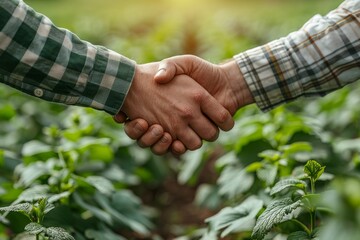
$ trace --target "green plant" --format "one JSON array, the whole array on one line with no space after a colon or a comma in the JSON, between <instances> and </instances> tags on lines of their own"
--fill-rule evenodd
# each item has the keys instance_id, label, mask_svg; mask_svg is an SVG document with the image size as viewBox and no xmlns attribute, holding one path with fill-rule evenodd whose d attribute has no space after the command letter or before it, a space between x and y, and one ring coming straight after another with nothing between
<instances>
[{"instance_id":1,"label":"green plant","mask_svg":"<svg viewBox=\"0 0 360 240\"><path fill-rule=\"evenodd\" d=\"M23 235L22 233L22 238L31 238L32 235L35 235L36 240L44 239L55 240L75 240L69 233L67 233L65 229L58 227L44 227L42 224L45 215L55 207L51 204L45 199L40 199L37 203L33 204L27 203L22 203L16 204L6 207L0 208L0 211L9 212L19 212L26 216L31 222L24 227L25 232Z\"/></svg>"}]
</instances>

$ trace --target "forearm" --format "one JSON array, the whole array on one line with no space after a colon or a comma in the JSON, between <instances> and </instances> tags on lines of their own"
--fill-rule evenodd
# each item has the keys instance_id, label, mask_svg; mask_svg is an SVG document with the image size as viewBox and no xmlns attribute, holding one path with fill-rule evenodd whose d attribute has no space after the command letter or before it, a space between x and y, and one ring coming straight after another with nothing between
<instances>
[{"instance_id":1,"label":"forearm","mask_svg":"<svg viewBox=\"0 0 360 240\"><path fill-rule=\"evenodd\" d=\"M228 90L232 92L226 95L231 96L235 96L236 102L236 108L230 111L234 113L239 109L254 102L254 100L251 92L247 83L244 78L242 73L240 70L236 61L233 60L226 63L220 65L220 69L221 69L228 80L227 82L231 84L231 85Z\"/></svg>"},{"instance_id":2,"label":"forearm","mask_svg":"<svg viewBox=\"0 0 360 240\"><path fill-rule=\"evenodd\" d=\"M359 52L360 46L360 1L346 1L337 9L329 14L325 17L315 16L300 30L291 34L286 37L269 43L265 45L234 56L257 104L264 111L271 109L282 103L290 101L302 96L324 95L356 80L360 79L360 56Z\"/></svg>"},{"instance_id":3,"label":"forearm","mask_svg":"<svg viewBox=\"0 0 360 240\"><path fill-rule=\"evenodd\" d=\"M96 46L81 40L74 34L68 31L54 26L48 18L37 13L20 0L9 0L0 2L0 81L31 95L50 101L91 107L114 114L120 109L133 78L135 65L132 61L114 52L102 47Z\"/></svg>"}]
</instances>

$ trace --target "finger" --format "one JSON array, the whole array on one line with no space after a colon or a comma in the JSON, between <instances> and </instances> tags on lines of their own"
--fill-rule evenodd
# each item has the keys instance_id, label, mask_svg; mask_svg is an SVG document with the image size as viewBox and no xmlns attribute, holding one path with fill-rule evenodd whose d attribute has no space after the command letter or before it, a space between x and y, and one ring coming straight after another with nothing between
<instances>
[{"instance_id":1,"label":"finger","mask_svg":"<svg viewBox=\"0 0 360 240\"><path fill-rule=\"evenodd\" d=\"M181 141L177 140L175 140L171 145L171 150L174 155L179 155L177 156L184 154L187 150L185 146Z\"/></svg>"},{"instance_id":2,"label":"finger","mask_svg":"<svg viewBox=\"0 0 360 240\"><path fill-rule=\"evenodd\" d=\"M170 134L166 132L165 132L160 139L160 140L153 145L152 145L151 149L154 154L161 155L166 154L164 153L168 152L169 148L172 143L172 138Z\"/></svg>"},{"instance_id":3,"label":"finger","mask_svg":"<svg viewBox=\"0 0 360 240\"><path fill-rule=\"evenodd\" d=\"M215 98L208 94L203 100L200 105L202 113L203 112L210 119L221 129L225 131L228 131L232 129L235 123L234 122L231 115L228 110L225 109Z\"/></svg>"},{"instance_id":4,"label":"finger","mask_svg":"<svg viewBox=\"0 0 360 240\"><path fill-rule=\"evenodd\" d=\"M125 113L121 112L117 113L117 114L113 116L114 121L118 123L124 123L127 119L127 115Z\"/></svg>"},{"instance_id":5,"label":"finger","mask_svg":"<svg viewBox=\"0 0 360 240\"><path fill-rule=\"evenodd\" d=\"M130 138L135 140L139 138L145 134L148 129L148 122L143 119L134 119L136 120L129 121L125 123L124 131Z\"/></svg>"},{"instance_id":6,"label":"finger","mask_svg":"<svg viewBox=\"0 0 360 240\"><path fill-rule=\"evenodd\" d=\"M178 74L176 71L176 67L174 63L169 60L165 60L161 62L160 62L157 73L155 74L154 78L157 83L162 84L167 83L171 80Z\"/></svg>"},{"instance_id":7,"label":"finger","mask_svg":"<svg viewBox=\"0 0 360 240\"><path fill-rule=\"evenodd\" d=\"M159 125L154 123L144 135L139 138L137 142L139 146L145 148L145 147L149 147L156 143L156 142L160 140L164 133L164 132L163 128Z\"/></svg>"},{"instance_id":8,"label":"finger","mask_svg":"<svg viewBox=\"0 0 360 240\"><path fill-rule=\"evenodd\" d=\"M218 138L219 134L219 130L218 127L213 124L209 119L202 115L201 116L194 118L189 124L192 129L196 132L199 137L207 141L214 141Z\"/></svg>"},{"instance_id":9,"label":"finger","mask_svg":"<svg viewBox=\"0 0 360 240\"><path fill-rule=\"evenodd\" d=\"M184 55L180 56L177 56L165 59L159 63L158 71L154 78L157 83L167 83L170 81L177 75L185 74L194 77L195 71L199 66L203 66L204 64L203 60L200 58L196 56L190 55ZM196 81L199 79L195 79Z\"/></svg>"},{"instance_id":10,"label":"finger","mask_svg":"<svg viewBox=\"0 0 360 240\"><path fill-rule=\"evenodd\" d=\"M178 140L182 142L185 146L186 148L190 150L194 150L199 149L202 145L202 141L200 137L196 134L196 132L189 127L187 127L186 130L179 131L177 135Z\"/></svg>"}]
</instances>

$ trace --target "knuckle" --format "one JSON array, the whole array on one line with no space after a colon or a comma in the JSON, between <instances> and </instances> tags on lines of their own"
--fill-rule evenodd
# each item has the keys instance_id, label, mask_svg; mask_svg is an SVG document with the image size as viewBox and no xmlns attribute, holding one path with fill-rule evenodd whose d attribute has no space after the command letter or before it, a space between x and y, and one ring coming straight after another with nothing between
<instances>
[{"instance_id":1,"label":"knuckle","mask_svg":"<svg viewBox=\"0 0 360 240\"><path fill-rule=\"evenodd\" d=\"M194 116L194 112L192 108L188 106L185 106L181 108L180 111L180 115L181 117L186 119L190 119Z\"/></svg>"},{"instance_id":2,"label":"knuckle","mask_svg":"<svg viewBox=\"0 0 360 240\"><path fill-rule=\"evenodd\" d=\"M193 97L194 101L198 103L202 102L203 98L204 100L205 95L203 91L200 91L198 90L193 93Z\"/></svg>"},{"instance_id":3,"label":"knuckle","mask_svg":"<svg viewBox=\"0 0 360 240\"><path fill-rule=\"evenodd\" d=\"M159 155L164 155L167 151L167 149L161 149L156 147L152 147L151 150L154 154Z\"/></svg>"},{"instance_id":4,"label":"knuckle","mask_svg":"<svg viewBox=\"0 0 360 240\"><path fill-rule=\"evenodd\" d=\"M150 145L146 143L146 142L141 139L140 138L137 142L138 146L142 147L140 148L145 148L150 147Z\"/></svg>"},{"instance_id":5,"label":"knuckle","mask_svg":"<svg viewBox=\"0 0 360 240\"><path fill-rule=\"evenodd\" d=\"M224 123L228 120L230 116L228 112L229 111L224 110L220 110L219 115L219 123L223 124Z\"/></svg>"},{"instance_id":6,"label":"knuckle","mask_svg":"<svg viewBox=\"0 0 360 240\"><path fill-rule=\"evenodd\" d=\"M219 133L219 129L217 128L212 128L208 130L207 133L207 137L206 135L207 139L205 140L210 141L215 141L218 137Z\"/></svg>"},{"instance_id":7,"label":"knuckle","mask_svg":"<svg viewBox=\"0 0 360 240\"><path fill-rule=\"evenodd\" d=\"M197 140L197 141L192 142L194 143L189 144L189 150L195 150L201 148L202 144L202 141L201 140Z\"/></svg>"}]
</instances>

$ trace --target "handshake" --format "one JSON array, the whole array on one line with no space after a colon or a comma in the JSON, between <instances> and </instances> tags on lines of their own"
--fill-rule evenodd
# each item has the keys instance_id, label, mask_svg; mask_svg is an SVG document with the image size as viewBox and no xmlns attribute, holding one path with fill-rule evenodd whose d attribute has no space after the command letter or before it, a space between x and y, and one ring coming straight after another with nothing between
<instances>
[{"instance_id":1,"label":"handshake","mask_svg":"<svg viewBox=\"0 0 360 240\"><path fill-rule=\"evenodd\" d=\"M226 131L230 130L234 125L232 117L239 108L254 102L248 86L243 77L235 60L220 65L216 65L192 55L184 55L166 59L161 62L137 65L132 84L119 113L114 116L114 120L119 123L125 123L125 132L130 138L136 139L140 147L150 147L153 153L160 155L170 150L177 155L183 154L187 150L195 150L201 147L202 140L215 141L218 137L220 129Z\"/></svg>"}]
</instances>

